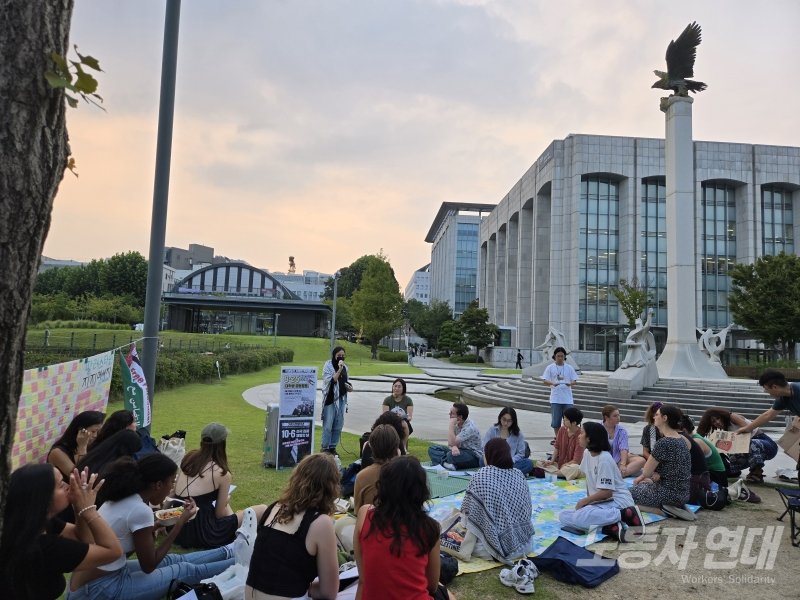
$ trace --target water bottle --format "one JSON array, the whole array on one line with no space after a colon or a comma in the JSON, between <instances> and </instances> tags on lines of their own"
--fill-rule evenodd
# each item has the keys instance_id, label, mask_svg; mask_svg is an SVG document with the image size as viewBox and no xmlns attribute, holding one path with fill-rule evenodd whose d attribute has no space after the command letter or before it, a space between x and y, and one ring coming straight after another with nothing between
<instances>
[{"instance_id":1,"label":"water bottle","mask_svg":"<svg viewBox=\"0 0 800 600\"><path fill-rule=\"evenodd\" d=\"M710 485L710 489L712 493L717 493L719 490L719 485L715 482L712 481Z\"/></svg>"},{"instance_id":2,"label":"water bottle","mask_svg":"<svg viewBox=\"0 0 800 600\"><path fill-rule=\"evenodd\" d=\"M340 458L338 455L334 455L334 459L337 467L337 469L341 471L342 465Z\"/></svg>"}]
</instances>

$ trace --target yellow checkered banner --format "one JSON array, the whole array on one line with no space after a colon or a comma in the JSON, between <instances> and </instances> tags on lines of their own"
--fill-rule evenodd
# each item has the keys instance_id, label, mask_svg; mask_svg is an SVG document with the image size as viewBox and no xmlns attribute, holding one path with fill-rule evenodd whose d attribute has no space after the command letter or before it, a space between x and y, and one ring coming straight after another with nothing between
<instances>
[{"instance_id":1,"label":"yellow checkered banner","mask_svg":"<svg viewBox=\"0 0 800 600\"><path fill-rule=\"evenodd\" d=\"M60 437L75 415L83 411L92 410L105 412L108 399L114 360L114 350L90 357L25 371L18 409L15 438L11 455L13 469L28 463L39 463L44 461L52 443Z\"/></svg>"}]
</instances>

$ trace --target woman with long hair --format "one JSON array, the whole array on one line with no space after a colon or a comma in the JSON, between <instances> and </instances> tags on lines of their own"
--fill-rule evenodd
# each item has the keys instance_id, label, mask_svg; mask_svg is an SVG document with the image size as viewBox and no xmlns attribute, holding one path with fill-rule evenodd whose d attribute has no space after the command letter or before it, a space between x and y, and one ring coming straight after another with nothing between
<instances>
[{"instance_id":1,"label":"woman with long hair","mask_svg":"<svg viewBox=\"0 0 800 600\"><path fill-rule=\"evenodd\" d=\"M730 462L732 475L737 475L744 469L749 468L748 474L746 478L748 482L760 483L764 481L763 467L766 461L772 459L777 455L778 449L777 443L757 428L751 431L750 450L749 454L729 454L728 458ZM697 430L700 435L705 437L712 431L718 429L725 431L736 431L750 424L750 421L743 416L723 408L715 407L705 411L698 425Z\"/></svg>"},{"instance_id":2,"label":"woman with long hair","mask_svg":"<svg viewBox=\"0 0 800 600\"><path fill-rule=\"evenodd\" d=\"M411 425L414 410L413 401L407 394L407 385L404 379L400 378L396 378L392 385L392 391L391 395L385 398L382 405L382 412L392 411L396 413L402 418L406 420L410 433L414 431Z\"/></svg>"},{"instance_id":3,"label":"woman with long hair","mask_svg":"<svg viewBox=\"0 0 800 600\"><path fill-rule=\"evenodd\" d=\"M129 429L136 432L136 424L134 416L132 412L128 410L119 410L108 416L97 434L89 443L88 450L100 444L114 434L125 429Z\"/></svg>"},{"instance_id":4,"label":"woman with long hair","mask_svg":"<svg viewBox=\"0 0 800 600\"><path fill-rule=\"evenodd\" d=\"M105 415L99 411L85 411L76 415L58 440L52 445L47 457L47 462L57 467L66 481L80 460L85 457L89 443L98 433L102 426Z\"/></svg>"},{"instance_id":5,"label":"woman with long hair","mask_svg":"<svg viewBox=\"0 0 800 600\"><path fill-rule=\"evenodd\" d=\"M52 600L60 597L67 585L63 573L86 571L115 559L122 554L122 549L112 529L98 514L95 505L95 495L103 482L96 482L98 475L74 470L70 475L68 484L64 482L60 471L51 464L29 464L19 468L11 474L4 513L2 537L0 541L0 588L3 598L14 600ZM55 517L71 504L78 516L78 524L65 523Z\"/></svg>"},{"instance_id":6,"label":"woman with long hair","mask_svg":"<svg viewBox=\"0 0 800 600\"><path fill-rule=\"evenodd\" d=\"M464 516L468 535L473 535L476 539L473 555L481 558L497 560L510 565L515 561L526 556L530 550L534 529L531 523L532 509L530 492L524 476L519 470L514 468L509 446L502 438L494 438L487 443L484 449L486 464L471 477L461 509Z\"/></svg>"},{"instance_id":7,"label":"woman with long hair","mask_svg":"<svg viewBox=\"0 0 800 600\"><path fill-rule=\"evenodd\" d=\"M336 535L332 518L334 503L339 494L339 471L332 456L325 452L304 457L292 473L287 487L282 493L278 501L269 506L260 519L245 588L244 600L289 600L298 598L331 599L336 597L339 585Z\"/></svg>"},{"instance_id":8,"label":"woman with long hair","mask_svg":"<svg viewBox=\"0 0 800 600\"><path fill-rule=\"evenodd\" d=\"M225 426L219 423L210 423L202 430L200 448L187 453L182 461L175 481L174 494L179 500L193 499L198 509L198 516L184 526L175 541L182 546L192 548L215 548L233 542L236 531L242 522L244 510L234 512L229 505L232 476L229 468L226 450L226 440L229 432ZM251 507L256 511L256 515L259 520L266 508L265 504Z\"/></svg>"},{"instance_id":9,"label":"woman with long hair","mask_svg":"<svg viewBox=\"0 0 800 600\"><path fill-rule=\"evenodd\" d=\"M601 528L601 532L621 541L625 541L625 530L622 524L639 529L638 533L644 534L644 524L641 513L636 506L618 467L610 453L611 448L607 432L604 426L595 422L586 422L579 434L579 444L585 450L580 467L586 478L587 496L577 502L574 509L562 510L559 514L559 520L564 526L587 530L594 528Z\"/></svg>"},{"instance_id":10,"label":"woman with long hair","mask_svg":"<svg viewBox=\"0 0 800 600\"><path fill-rule=\"evenodd\" d=\"M645 460L649 458L652 449L658 439L662 436L654 424L654 413L661 407L663 403L659 401L654 401L647 409L644 415L644 421L647 423L643 429L640 442L642 446L642 453Z\"/></svg>"},{"instance_id":11,"label":"woman with long hair","mask_svg":"<svg viewBox=\"0 0 800 600\"><path fill-rule=\"evenodd\" d=\"M233 564L232 544L221 548L185 554L168 554L176 537L186 522L196 514L197 509L192 501L188 499L180 516L159 546L155 544L155 521L153 512L149 505L158 505L164 502L171 489L177 467L172 460L161 454L156 453L146 455L137 461L130 457L123 457L108 465L103 474L107 481L100 493L105 501L98 513L108 522L119 540L124 554L117 559L90 571L75 573L71 582L69 600L160 600L167 592L172 581L177 579L187 583L196 583L219 574ZM128 560L126 556L134 552L137 558Z\"/></svg>"},{"instance_id":12,"label":"woman with long hair","mask_svg":"<svg viewBox=\"0 0 800 600\"><path fill-rule=\"evenodd\" d=\"M88 468L90 472L101 473L107 465L122 457L133 457L142 447L141 437L134 431L124 429L113 434L101 443L93 445L86 455L78 464L79 469Z\"/></svg>"},{"instance_id":13,"label":"woman with long hair","mask_svg":"<svg viewBox=\"0 0 800 600\"><path fill-rule=\"evenodd\" d=\"M483 441L484 449L490 440L497 438L503 439L507 442L512 456L513 466L526 475L532 471L533 467L533 462L526 456L527 452L527 445L524 436L520 430L515 409L511 407L503 407L499 413L497 422L489 428L484 436Z\"/></svg>"},{"instance_id":14,"label":"woman with long hair","mask_svg":"<svg viewBox=\"0 0 800 600\"><path fill-rule=\"evenodd\" d=\"M643 457L630 453L629 448L628 434L626 429L620 424L620 412L616 406L608 404L603 407L601 412L603 421L603 425L606 430L609 440L612 456L618 466L623 477L633 476L639 473L646 462Z\"/></svg>"},{"instance_id":15,"label":"woman with long hair","mask_svg":"<svg viewBox=\"0 0 800 600\"><path fill-rule=\"evenodd\" d=\"M372 504L377 494L377 484L382 466L390 460L400 455L400 439L395 429L389 425L378 425L371 433L369 437L369 445L372 451L373 463L360 471L357 475L354 490L355 509L356 513L363 504Z\"/></svg>"},{"instance_id":16,"label":"woman with long hair","mask_svg":"<svg viewBox=\"0 0 800 600\"><path fill-rule=\"evenodd\" d=\"M415 456L403 456L391 460L381 468L375 505L363 505L358 513L354 541L354 551L359 572L357 600L429 600L431 596L447 599L447 591L439 585L440 561L439 523L425 513L425 504L431 499L425 471Z\"/></svg>"},{"instance_id":17,"label":"woman with long hair","mask_svg":"<svg viewBox=\"0 0 800 600\"><path fill-rule=\"evenodd\" d=\"M324 364L323 371L323 383L322 387L323 395L322 421L323 429L321 448L323 452L335 454L340 438L347 406L347 394L353 389L348 380L348 371L344 361L345 357L345 348L338 346L333 349L331 359Z\"/></svg>"},{"instance_id":18,"label":"woman with long hair","mask_svg":"<svg viewBox=\"0 0 800 600\"><path fill-rule=\"evenodd\" d=\"M562 425L558 432L553 450L552 458L548 460L539 461L538 465L543 467L554 465L561 469L561 467L569 464L580 465L584 452L584 448L580 445L579 441L581 430L581 424L583 420L583 413L572 405L564 410L563 414Z\"/></svg>"},{"instance_id":19,"label":"woman with long hair","mask_svg":"<svg viewBox=\"0 0 800 600\"><path fill-rule=\"evenodd\" d=\"M662 510L668 514L689 519L693 518L683 506L689 501L691 472L690 440L684 437L680 432L683 413L679 408L669 405L663 405L655 411L654 422L662 435L653 448L640 476L635 479L630 493L637 504L649 508L652 513Z\"/></svg>"}]
</instances>

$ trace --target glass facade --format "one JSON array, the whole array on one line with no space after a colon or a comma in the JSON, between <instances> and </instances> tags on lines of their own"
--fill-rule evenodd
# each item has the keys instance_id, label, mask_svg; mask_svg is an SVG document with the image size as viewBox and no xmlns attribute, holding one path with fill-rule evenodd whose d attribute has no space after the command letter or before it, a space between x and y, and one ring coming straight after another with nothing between
<instances>
[{"instance_id":1,"label":"glass facade","mask_svg":"<svg viewBox=\"0 0 800 600\"><path fill-rule=\"evenodd\" d=\"M618 303L609 289L618 285L618 246L619 182L606 177L597 175L587 175L582 178L580 202L579 299L579 320L581 347L586 350L602 349L603 337L597 336L606 328L602 324L618 324Z\"/></svg>"},{"instance_id":2,"label":"glass facade","mask_svg":"<svg viewBox=\"0 0 800 600\"><path fill-rule=\"evenodd\" d=\"M762 202L761 210L762 218L762 255L776 255L781 253L794 254L793 231L793 217L792 194L789 190L776 186L762 186L761 198Z\"/></svg>"},{"instance_id":3,"label":"glass facade","mask_svg":"<svg viewBox=\"0 0 800 600\"><path fill-rule=\"evenodd\" d=\"M466 308L477 296L477 280L479 237L479 223L457 223L455 297L454 316L460 316Z\"/></svg>"},{"instance_id":4,"label":"glass facade","mask_svg":"<svg viewBox=\"0 0 800 600\"><path fill-rule=\"evenodd\" d=\"M640 282L651 294L651 306L654 310L653 321L654 325L667 326L667 246L665 209L666 211L666 198L665 177L659 176L642 179L641 191L640 273L639 278Z\"/></svg>"},{"instance_id":5,"label":"glass facade","mask_svg":"<svg viewBox=\"0 0 800 600\"><path fill-rule=\"evenodd\" d=\"M729 269L736 263L736 216L735 187L727 182L710 181L702 183L702 254L701 259L702 281L702 327L726 327L730 322L728 303L728 294L730 287Z\"/></svg>"}]
</instances>

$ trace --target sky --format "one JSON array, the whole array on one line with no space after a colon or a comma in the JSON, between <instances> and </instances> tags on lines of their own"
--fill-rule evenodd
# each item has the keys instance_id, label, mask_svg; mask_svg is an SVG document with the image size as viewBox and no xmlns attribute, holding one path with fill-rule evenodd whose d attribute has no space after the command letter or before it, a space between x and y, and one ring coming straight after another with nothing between
<instances>
[{"instance_id":1,"label":"sky","mask_svg":"<svg viewBox=\"0 0 800 600\"><path fill-rule=\"evenodd\" d=\"M285 271L292 255L299 270L335 271L364 255L384 251L403 289L414 271L430 262L431 245L423 241L442 201L498 203L553 140L575 133L663 138L664 124L652 70L663 69L666 46L693 20L703 26L694 77L710 85L693 104L694 139L800 146L800 80L798 74L800 5L796 0L747 1L543 0L186 0L182 3L166 246L187 247L192 242L214 247L216 252L273 271ZM82 54L97 56L104 71L98 78L106 112L84 104L67 115L70 142L79 177L66 173L57 196L44 255L85 261L131 250L149 251L165 3L152 0L76 0L70 40Z\"/></svg>"}]
</instances>

